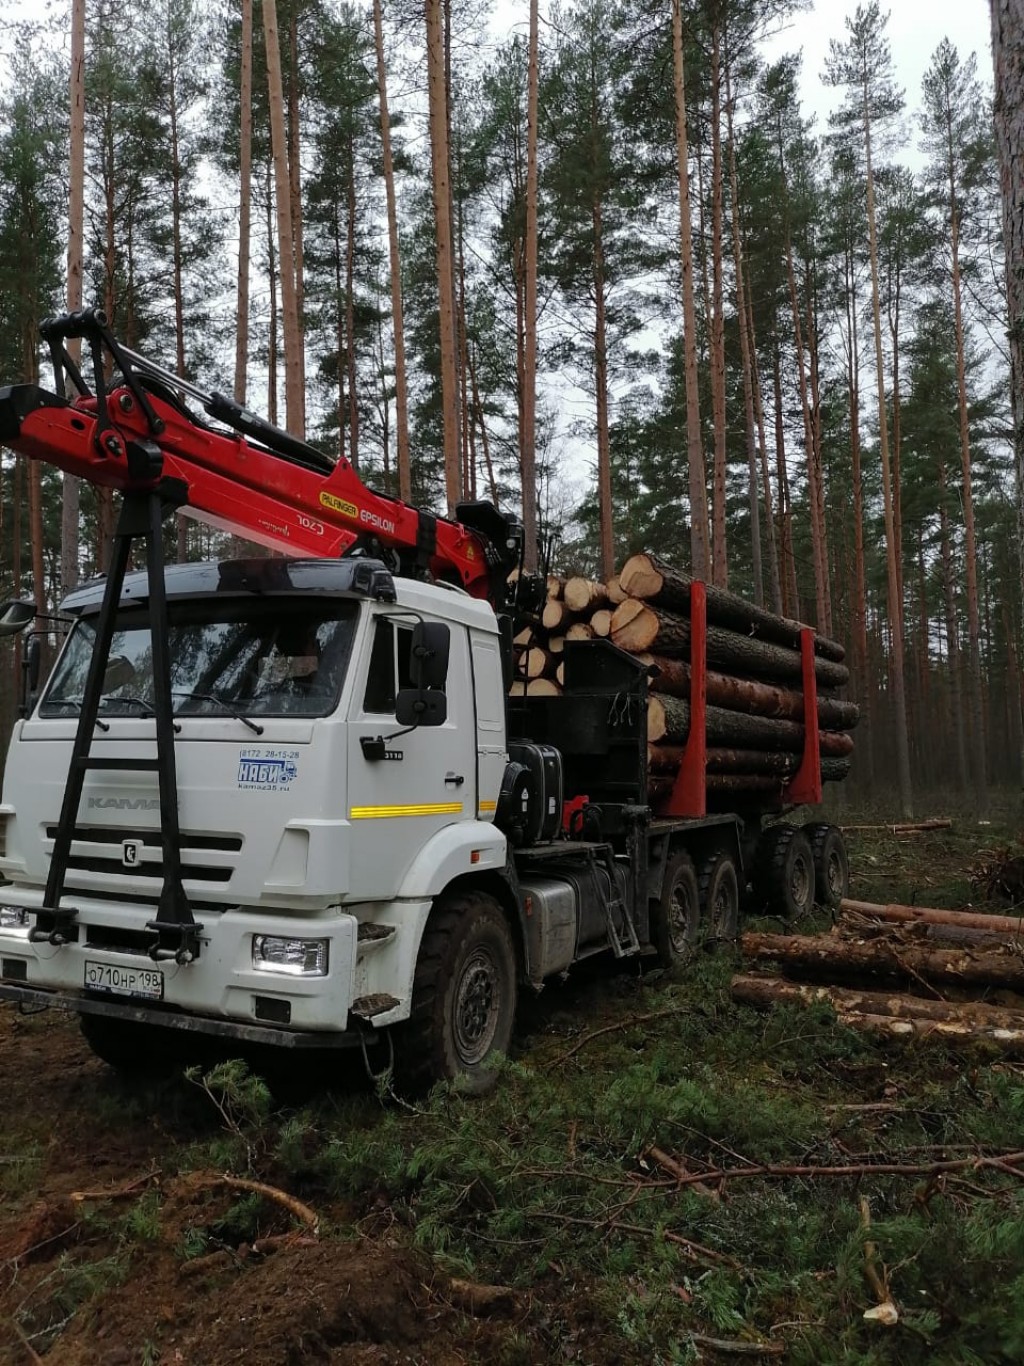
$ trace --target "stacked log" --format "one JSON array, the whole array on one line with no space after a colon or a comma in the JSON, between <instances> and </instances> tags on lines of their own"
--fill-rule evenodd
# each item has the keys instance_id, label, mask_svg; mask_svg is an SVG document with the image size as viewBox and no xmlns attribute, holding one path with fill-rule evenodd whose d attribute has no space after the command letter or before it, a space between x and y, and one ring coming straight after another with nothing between
<instances>
[{"instance_id":1,"label":"stacked log","mask_svg":"<svg viewBox=\"0 0 1024 1366\"><path fill-rule=\"evenodd\" d=\"M632 556L607 584L581 576L548 580L547 599L535 622L517 637L517 695L555 695L564 685L564 642L602 638L633 655L647 667L649 680L648 739L649 799L658 804L671 794L690 732L691 577L649 553ZM782 803L786 783L798 772L805 747L804 663L801 648L804 625L760 608L723 589L706 584L706 697L707 789L710 797L764 807ZM814 666L817 688L817 721L822 781L841 781L850 770L858 706L836 695L850 680L841 644L814 633Z\"/></svg>"}]
</instances>

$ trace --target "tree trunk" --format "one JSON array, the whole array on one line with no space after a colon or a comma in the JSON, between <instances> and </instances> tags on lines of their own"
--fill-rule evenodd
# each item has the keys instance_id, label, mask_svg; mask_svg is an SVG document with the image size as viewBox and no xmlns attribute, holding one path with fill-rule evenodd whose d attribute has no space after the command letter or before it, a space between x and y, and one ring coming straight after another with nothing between
<instances>
[{"instance_id":1,"label":"tree trunk","mask_svg":"<svg viewBox=\"0 0 1024 1366\"><path fill-rule=\"evenodd\" d=\"M593 274L595 313L594 355L596 398L599 523L600 570L603 580L612 576L615 567L612 495L606 323L606 291L603 234L603 216L601 203L595 200L592 209L594 239Z\"/></svg>"},{"instance_id":2,"label":"tree trunk","mask_svg":"<svg viewBox=\"0 0 1024 1366\"><path fill-rule=\"evenodd\" d=\"M70 117L69 204L69 226L67 264L67 309L75 312L82 307L83 275L85 125L85 0L72 0L71 47L69 90ZM80 488L78 477L64 473L62 488L61 543L61 591L66 594L77 587L79 575L79 530ZM81 339L67 341L69 353L77 364L81 360Z\"/></svg>"},{"instance_id":3,"label":"tree trunk","mask_svg":"<svg viewBox=\"0 0 1024 1366\"><path fill-rule=\"evenodd\" d=\"M803 693L762 682L739 678L709 670L706 674L706 701L711 704L768 717L778 717L801 722L804 717ZM687 662L644 653L638 658L656 672L649 679L650 690L688 699L690 694L690 666ZM818 721L820 726L844 730L856 727L860 713L857 704L848 701L818 696Z\"/></svg>"},{"instance_id":4,"label":"tree trunk","mask_svg":"<svg viewBox=\"0 0 1024 1366\"><path fill-rule=\"evenodd\" d=\"M712 533L712 581L717 587L728 588L728 570L726 532L726 478L727 470L723 272L723 178L721 134L721 23L717 7L712 21L711 78L712 232L711 250L712 262L712 293L710 303L710 368L711 372L714 440Z\"/></svg>"},{"instance_id":5,"label":"tree trunk","mask_svg":"<svg viewBox=\"0 0 1024 1366\"><path fill-rule=\"evenodd\" d=\"M267 224L269 317L268 325L267 416L272 425L276 425L278 418L278 289L277 255L274 244L272 172L268 167L267 184Z\"/></svg>"},{"instance_id":6,"label":"tree trunk","mask_svg":"<svg viewBox=\"0 0 1024 1366\"><path fill-rule=\"evenodd\" d=\"M233 392L235 400L242 405L246 404L248 367L251 210L253 18L253 0L241 0L240 143L239 216L239 247L237 281L235 366Z\"/></svg>"},{"instance_id":7,"label":"tree trunk","mask_svg":"<svg viewBox=\"0 0 1024 1366\"><path fill-rule=\"evenodd\" d=\"M901 994L891 994L853 990L832 986L813 986L788 982L779 978L738 975L733 977L731 987L733 999L760 1008L770 1008L780 1004L810 1004L824 1001L833 1005L841 1017L849 1012L893 1018L942 1021L1001 1030L1011 1029L1024 1031L1024 1011L1004 1008L973 1001L951 1002Z\"/></svg>"},{"instance_id":8,"label":"tree trunk","mask_svg":"<svg viewBox=\"0 0 1024 1366\"><path fill-rule=\"evenodd\" d=\"M358 472L360 465L359 437L360 433L359 406L359 392L357 378L355 322L355 297L356 221L357 207L355 181L355 149L350 140L347 151L348 169L347 179L345 324L347 347L349 447L352 466Z\"/></svg>"},{"instance_id":9,"label":"tree trunk","mask_svg":"<svg viewBox=\"0 0 1024 1366\"><path fill-rule=\"evenodd\" d=\"M397 462L400 500L411 504L412 494L409 436L408 397L404 340L404 320L398 226L390 119L386 83L386 68L381 7L381 0L373 0L378 96L379 100L388 229L393 333L394 339Z\"/></svg>"},{"instance_id":10,"label":"tree trunk","mask_svg":"<svg viewBox=\"0 0 1024 1366\"><path fill-rule=\"evenodd\" d=\"M445 488L448 514L452 515L462 495L461 467L459 447L456 337L447 100L441 0L425 0L429 120L438 283Z\"/></svg>"},{"instance_id":11,"label":"tree trunk","mask_svg":"<svg viewBox=\"0 0 1024 1366\"><path fill-rule=\"evenodd\" d=\"M943 596L947 641L947 675L950 699L951 725L956 735L956 768L959 791L966 797L970 788L970 781L961 693L962 661L961 660L948 510L946 505L947 485L945 461L940 458L938 475L939 491L940 545L943 585Z\"/></svg>"},{"instance_id":12,"label":"tree trunk","mask_svg":"<svg viewBox=\"0 0 1024 1366\"><path fill-rule=\"evenodd\" d=\"M631 599L617 608L612 619L611 639L618 647L637 654L651 651L671 657L688 658L690 645L690 625L685 618ZM798 682L802 680L802 658L797 651L719 627L709 626L707 630L707 657L709 664L774 680ZM826 687L844 687L850 678L844 665L817 656L814 669L819 685Z\"/></svg>"},{"instance_id":13,"label":"tree trunk","mask_svg":"<svg viewBox=\"0 0 1024 1366\"><path fill-rule=\"evenodd\" d=\"M882 476L887 572L888 605L891 633L891 655L892 711L901 812L905 818L911 818L913 805L906 702L903 645L903 616L896 556L896 539L891 480L880 308L877 241L869 108L865 89L863 108L863 128L865 141L868 227L878 405L879 435Z\"/></svg>"},{"instance_id":14,"label":"tree trunk","mask_svg":"<svg viewBox=\"0 0 1024 1366\"><path fill-rule=\"evenodd\" d=\"M796 772L802 760L802 754L794 751L773 752L765 750L729 748L714 746L706 751L707 773L788 776ZM685 754L685 746L677 743L663 742L648 745L648 771L656 773L676 772Z\"/></svg>"},{"instance_id":15,"label":"tree trunk","mask_svg":"<svg viewBox=\"0 0 1024 1366\"><path fill-rule=\"evenodd\" d=\"M733 128L731 81L727 72L726 81L726 104L730 189L732 204L732 236L735 276L736 310L740 344L748 468L748 501L751 523L751 555L754 601L760 608L764 603L760 507L758 484L757 439L754 405L754 384L746 305L737 172Z\"/></svg>"},{"instance_id":16,"label":"tree trunk","mask_svg":"<svg viewBox=\"0 0 1024 1366\"><path fill-rule=\"evenodd\" d=\"M749 289L746 298L745 331L747 336L756 419L761 479L765 512L764 526L768 549L769 571L773 612L780 615L784 613L781 576L767 447L765 418L762 385L758 360L753 305Z\"/></svg>"},{"instance_id":17,"label":"tree trunk","mask_svg":"<svg viewBox=\"0 0 1024 1366\"><path fill-rule=\"evenodd\" d=\"M184 314L182 226L181 220L182 172L179 153L178 104L177 76L171 14L167 14L168 90L169 129L171 142L171 215L172 239L172 282L175 340L175 373L179 378L186 379L185 327ZM179 512L176 517L177 560L184 563L188 557L188 520Z\"/></svg>"},{"instance_id":18,"label":"tree trunk","mask_svg":"<svg viewBox=\"0 0 1024 1366\"><path fill-rule=\"evenodd\" d=\"M707 579L710 567L706 478L699 407L699 385L697 355L697 327L693 280L693 254L688 172L688 141L681 0L672 0L675 112L680 234L680 256L683 294L684 348L690 526L691 567L696 578Z\"/></svg>"},{"instance_id":19,"label":"tree trunk","mask_svg":"<svg viewBox=\"0 0 1024 1366\"><path fill-rule=\"evenodd\" d=\"M524 324L523 426L521 453L523 526L524 530L524 568L529 573L536 572L538 560L536 497L536 403L537 345L538 204L539 0L529 0L528 84L527 99L527 164L524 281Z\"/></svg>"},{"instance_id":20,"label":"tree trunk","mask_svg":"<svg viewBox=\"0 0 1024 1366\"><path fill-rule=\"evenodd\" d=\"M291 210L291 190L284 111L284 102L276 0L263 0L263 13L267 67L275 196L277 209L278 261L283 319L285 376L286 427L294 436L304 437L304 396L302 392L302 337L297 302L293 229Z\"/></svg>"},{"instance_id":21,"label":"tree trunk","mask_svg":"<svg viewBox=\"0 0 1024 1366\"><path fill-rule=\"evenodd\" d=\"M792 510L785 447L785 432L779 344L776 335L773 347L773 388L776 462L778 486L779 530L783 607L784 612L798 612L800 608L799 596L796 575L792 528Z\"/></svg>"},{"instance_id":22,"label":"tree trunk","mask_svg":"<svg viewBox=\"0 0 1024 1366\"><path fill-rule=\"evenodd\" d=\"M742 936L742 952L746 959L779 963L787 973L800 977L857 979L879 977L892 981L909 982L922 979L940 985L983 985L1021 991L1024 987L1024 962L1015 952L988 949L973 951L964 948L946 949L894 943L879 939L863 942L844 940L823 936L790 936L748 933Z\"/></svg>"},{"instance_id":23,"label":"tree trunk","mask_svg":"<svg viewBox=\"0 0 1024 1366\"><path fill-rule=\"evenodd\" d=\"M783 719L758 716L725 708L709 706L706 711L706 733L709 744L728 747L800 753L804 745L805 727L801 724ZM688 738L690 724L690 705L682 699L666 695L650 696L648 707L647 736L649 745L661 742L682 743ZM853 743L850 737L837 732L820 732L820 743L830 758L844 758L853 751Z\"/></svg>"},{"instance_id":24,"label":"tree trunk","mask_svg":"<svg viewBox=\"0 0 1024 1366\"><path fill-rule=\"evenodd\" d=\"M297 386L300 405L301 433L305 435L305 386L304 265L303 214L301 176L301 138L299 98L300 92L297 19L302 0L292 0L289 28L289 61L290 73L287 102L288 174L293 269L295 286L295 307L298 334L297 361L299 375Z\"/></svg>"},{"instance_id":25,"label":"tree trunk","mask_svg":"<svg viewBox=\"0 0 1024 1366\"><path fill-rule=\"evenodd\" d=\"M736 631L798 649L804 627L800 622L776 616L723 589L708 585L706 591L708 620ZM641 553L630 558L623 567L619 576L620 584L630 597L689 615L691 577L667 564L654 555ZM815 634L815 653L838 664L845 659L845 651L839 643Z\"/></svg>"},{"instance_id":26,"label":"tree trunk","mask_svg":"<svg viewBox=\"0 0 1024 1366\"><path fill-rule=\"evenodd\" d=\"M997 934L1019 939L1024 938L1024 916L1004 916L974 912L917 906L906 906L896 903L878 904L846 898L840 903L843 914L863 915L874 919L902 924L918 924L973 930L990 934ZM885 827L886 829L923 831L932 828L949 828L949 822L925 821L906 827ZM844 829L872 829L877 827L854 827Z\"/></svg>"}]
</instances>

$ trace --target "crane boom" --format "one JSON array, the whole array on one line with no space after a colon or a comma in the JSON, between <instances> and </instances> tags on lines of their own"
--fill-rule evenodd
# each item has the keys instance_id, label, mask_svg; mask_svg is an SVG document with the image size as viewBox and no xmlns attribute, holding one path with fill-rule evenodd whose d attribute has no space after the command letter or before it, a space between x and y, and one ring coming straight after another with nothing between
<instances>
[{"instance_id":1,"label":"crane boom","mask_svg":"<svg viewBox=\"0 0 1024 1366\"><path fill-rule=\"evenodd\" d=\"M220 394L207 394L117 343L99 309L54 318L41 325L54 361L57 393L27 383L0 388L0 442L29 458L46 462L94 484L127 492L166 488L190 517L291 556L334 557L361 551L381 556L409 575L453 582L474 596L502 605L508 572L520 561L521 529L517 520L486 503L459 504L459 521L446 520L366 487L347 458L336 462ZM92 350L96 393L90 393L63 345L76 335L88 340ZM184 403L182 393L201 402L208 415L229 429L208 423ZM121 380L111 387L104 378L107 355L121 372ZM80 392L74 401L63 397L67 378Z\"/></svg>"}]
</instances>

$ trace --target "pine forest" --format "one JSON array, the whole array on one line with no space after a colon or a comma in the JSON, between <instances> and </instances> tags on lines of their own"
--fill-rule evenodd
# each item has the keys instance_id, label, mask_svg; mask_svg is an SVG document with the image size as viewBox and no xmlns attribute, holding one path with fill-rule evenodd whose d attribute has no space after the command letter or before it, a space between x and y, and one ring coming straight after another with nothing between
<instances>
[{"instance_id":1,"label":"pine forest","mask_svg":"<svg viewBox=\"0 0 1024 1366\"><path fill-rule=\"evenodd\" d=\"M62 309L97 303L124 344L207 389L218 389L357 470L367 484L444 515L462 498L487 499L522 512L529 565L606 579L632 554L645 550L844 642L862 715L850 792L887 795L906 813L929 792L957 794L983 814L992 789L1020 784L1022 769L1022 596L1013 385L1019 266L1007 271L1002 159L988 32L978 32L978 54L939 42L918 89L901 88L878 0L843 19L819 5L815 21L835 27L820 79L835 95L829 119L813 119L801 99L800 7L791 0L555 0L525 3L500 26L487 4L453 0L70 0L37 17L0 19L0 383L47 382L38 321ZM0 461L0 597L25 596L51 614L75 583L105 570L112 531L112 497L5 450ZM237 552L217 531L183 519L167 531L179 560ZM17 707L17 651L0 659L4 734Z\"/></svg>"}]
</instances>

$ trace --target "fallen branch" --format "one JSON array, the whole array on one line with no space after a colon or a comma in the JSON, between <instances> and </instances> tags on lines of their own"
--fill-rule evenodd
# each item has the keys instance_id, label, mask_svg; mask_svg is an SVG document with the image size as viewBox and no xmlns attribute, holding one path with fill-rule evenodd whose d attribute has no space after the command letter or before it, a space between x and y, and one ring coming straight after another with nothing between
<instances>
[{"instance_id":1,"label":"fallen branch","mask_svg":"<svg viewBox=\"0 0 1024 1366\"><path fill-rule=\"evenodd\" d=\"M645 1237L653 1240L660 1234L665 1240L680 1248L695 1261L703 1260L722 1264L739 1271L745 1271L743 1264L731 1257L669 1230L657 1230L624 1222L616 1218L608 1219L590 1219L553 1212L533 1211L527 1217L534 1219L586 1227L596 1231L608 1228ZM679 1184L693 1184L701 1179L693 1176L688 1180Z\"/></svg>"},{"instance_id":2,"label":"fallen branch","mask_svg":"<svg viewBox=\"0 0 1024 1366\"><path fill-rule=\"evenodd\" d=\"M694 1345L725 1354L759 1356L781 1356L787 1350L785 1344L772 1342L731 1340L720 1339L690 1332L687 1340Z\"/></svg>"},{"instance_id":3,"label":"fallen branch","mask_svg":"<svg viewBox=\"0 0 1024 1366\"><path fill-rule=\"evenodd\" d=\"M628 1018L593 1031L585 1035L571 1048L547 1065L552 1069L567 1061L595 1039L609 1033L646 1023L690 1012L691 1006L679 1006Z\"/></svg>"},{"instance_id":4,"label":"fallen branch","mask_svg":"<svg viewBox=\"0 0 1024 1366\"><path fill-rule=\"evenodd\" d=\"M884 1265L881 1275L875 1263L877 1255L876 1245L870 1237L871 1220L869 1202L867 1196L862 1194L859 1200L859 1208L861 1223L864 1233L865 1276L875 1297L875 1307L867 1312L874 1318L888 1325L895 1324L898 1317L885 1276Z\"/></svg>"},{"instance_id":5,"label":"fallen branch","mask_svg":"<svg viewBox=\"0 0 1024 1366\"><path fill-rule=\"evenodd\" d=\"M938 1160L927 1163L856 1163L844 1165L772 1164L751 1165L746 1167L709 1169L699 1174L692 1174L677 1181L676 1189L702 1181L716 1182L759 1177L770 1179L809 1178L836 1178L891 1175L904 1176L927 1176L950 1172L976 1170L987 1167L1013 1168L1020 1177L1024 1179L1024 1172L1018 1173L1015 1168L1024 1161L1024 1149L990 1156L978 1155L961 1159Z\"/></svg>"},{"instance_id":6,"label":"fallen branch","mask_svg":"<svg viewBox=\"0 0 1024 1366\"><path fill-rule=\"evenodd\" d=\"M151 1182L159 1178L163 1170L158 1168L119 1186L107 1188L73 1192L67 1197L71 1202L78 1203L125 1198L136 1193Z\"/></svg>"},{"instance_id":7,"label":"fallen branch","mask_svg":"<svg viewBox=\"0 0 1024 1366\"><path fill-rule=\"evenodd\" d=\"M689 1169L682 1163L672 1157L656 1146L652 1146L647 1151L647 1156L656 1164L679 1180L692 1175ZM718 1192L702 1183L695 1183L692 1188L696 1193L717 1202L721 1200Z\"/></svg>"},{"instance_id":8,"label":"fallen branch","mask_svg":"<svg viewBox=\"0 0 1024 1366\"><path fill-rule=\"evenodd\" d=\"M218 1173L194 1172L185 1177L182 1184L187 1188L194 1191L225 1186L231 1189L259 1195L281 1206L316 1233L318 1229L319 1216L314 1210L284 1190L256 1180Z\"/></svg>"},{"instance_id":9,"label":"fallen branch","mask_svg":"<svg viewBox=\"0 0 1024 1366\"><path fill-rule=\"evenodd\" d=\"M13 1316L9 1320L19 1341L27 1353L33 1366L43 1366L43 1358L36 1352L21 1326Z\"/></svg>"}]
</instances>

